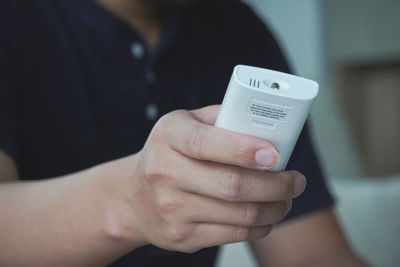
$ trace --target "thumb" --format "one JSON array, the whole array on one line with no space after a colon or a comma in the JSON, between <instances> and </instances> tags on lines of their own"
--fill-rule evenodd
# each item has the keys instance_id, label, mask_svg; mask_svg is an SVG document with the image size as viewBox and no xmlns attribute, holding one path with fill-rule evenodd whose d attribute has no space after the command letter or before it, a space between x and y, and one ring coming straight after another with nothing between
<instances>
[{"instance_id":1,"label":"thumb","mask_svg":"<svg viewBox=\"0 0 400 267\"><path fill-rule=\"evenodd\" d=\"M210 125L214 125L221 106L222 105L210 105L212 106L208 106L198 109L190 111L203 123Z\"/></svg>"}]
</instances>

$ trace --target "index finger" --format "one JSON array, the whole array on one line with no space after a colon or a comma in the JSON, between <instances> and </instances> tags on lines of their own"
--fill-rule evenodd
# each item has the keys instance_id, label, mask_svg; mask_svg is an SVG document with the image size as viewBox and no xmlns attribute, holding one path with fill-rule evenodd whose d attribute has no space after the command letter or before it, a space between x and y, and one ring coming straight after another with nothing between
<instances>
[{"instance_id":1,"label":"index finger","mask_svg":"<svg viewBox=\"0 0 400 267\"><path fill-rule=\"evenodd\" d=\"M184 112L179 116L174 117L169 123L167 133L170 145L176 150L187 156L195 159L212 161L232 165L244 167L253 169L266 170L273 168L278 161L279 156L277 150L274 145L264 140L254 137L233 132L210 125L214 122L218 112L218 106L212 106L190 112Z\"/></svg>"}]
</instances>

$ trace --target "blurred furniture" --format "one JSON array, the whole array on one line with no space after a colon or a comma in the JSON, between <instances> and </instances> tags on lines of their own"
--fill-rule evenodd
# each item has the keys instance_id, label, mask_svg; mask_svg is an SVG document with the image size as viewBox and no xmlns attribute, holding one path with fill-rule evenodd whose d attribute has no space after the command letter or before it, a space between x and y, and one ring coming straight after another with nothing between
<instances>
[{"instance_id":1,"label":"blurred furniture","mask_svg":"<svg viewBox=\"0 0 400 267\"><path fill-rule=\"evenodd\" d=\"M373 266L380 267L396 267L400 266L400 241L399 237L400 221L400 175L388 177L379 177L379 179L368 178L340 178L330 179L331 189L337 200L336 213L341 224L351 244L356 251Z\"/></svg>"},{"instance_id":2,"label":"blurred furniture","mask_svg":"<svg viewBox=\"0 0 400 267\"><path fill-rule=\"evenodd\" d=\"M342 106L342 115L347 121L353 134L354 140L365 169L367 176L382 176L400 173L400 61L388 62L345 65L339 69L338 86L339 99Z\"/></svg>"}]
</instances>

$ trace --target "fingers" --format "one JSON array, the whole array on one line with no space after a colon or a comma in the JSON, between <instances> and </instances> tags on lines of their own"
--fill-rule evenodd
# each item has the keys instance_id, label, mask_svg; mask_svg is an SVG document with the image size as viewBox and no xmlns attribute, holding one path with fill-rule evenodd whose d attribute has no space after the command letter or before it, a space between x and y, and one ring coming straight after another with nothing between
<instances>
[{"instance_id":1,"label":"fingers","mask_svg":"<svg viewBox=\"0 0 400 267\"><path fill-rule=\"evenodd\" d=\"M144 229L150 228L146 237L150 242L164 248L188 252L205 247L260 238L264 237L270 232L272 225L283 219L291 208L291 199L301 194L305 187L306 182L304 176L297 172L264 172L274 166L278 160L278 153L273 145L260 139L235 133L212 126L216 119L219 107L212 106L190 112L181 110L169 113L157 122L144 148L139 154L138 172L142 174L139 182L149 193L144 200L136 202L150 207L143 210L144 221L155 223L143 225Z\"/></svg>"},{"instance_id":2,"label":"fingers","mask_svg":"<svg viewBox=\"0 0 400 267\"><path fill-rule=\"evenodd\" d=\"M163 120L163 134L170 146L177 151L189 157L197 159L217 162L249 168L255 169L266 170L274 167L278 160L279 155L275 147L270 143L260 139L253 137L236 133L230 131L205 124L211 122L215 119L217 107L213 106L192 112L180 111L170 113L170 116Z\"/></svg>"},{"instance_id":3,"label":"fingers","mask_svg":"<svg viewBox=\"0 0 400 267\"><path fill-rule=\"evenodd\" d=\"M258 227L246 227L225 225L205 223L200 223L193 229L192 236L199 239L196 240L196 247L200 248L216 246L224 244L254 240L263 238L268 235L271 231L273 227L272 225L268 226Z\"/></svg>"},{"instance_id":4,"label":"fingers","mask_svg":"<svg viewBox=\"0 0 400 267\"><path fill-rule=\"evenodd\" d=\"M276 202L256 203L236 203L209 198L198 195L192 195L189 197L185 198L185 205L182 210L191 222L213 223L249 227L254 227L271 225L277 223L286 217L291 207L292 200Z\"/></svg>"},{"instance_id":5,"label":"fingers","mask_svg":"<svg viewBox=\"0 0 400 267\"><path fill-rule=\"evenodd\" d=\"M174 165L180 168L172 168L168 169L169 173L167 174L180 189L205 196L233 202L260 202L288 200L299 195L304 191L306 184L304 176L297 172L291 171L277 173L265 172L209 162L203 162L180 156L174 157Z\"/></svg>"},{"instance_id":6,"label":"fingers","mask_svg":"<svg viewBox=\"0 0 400 267\"><path fill-rule=\"evenodd\" d=\"M162 242L160 247L172 250L176 250L187 253L192 253L203 248L217 246L230 243L254 240L262 238L266 236L271 232L273 225L258 227L246 227L227 225L208 223L200 223L198 224L194 224L190 227L183 227L169 229L165 239L168 242Z\"/></svg>"}]
</instances>

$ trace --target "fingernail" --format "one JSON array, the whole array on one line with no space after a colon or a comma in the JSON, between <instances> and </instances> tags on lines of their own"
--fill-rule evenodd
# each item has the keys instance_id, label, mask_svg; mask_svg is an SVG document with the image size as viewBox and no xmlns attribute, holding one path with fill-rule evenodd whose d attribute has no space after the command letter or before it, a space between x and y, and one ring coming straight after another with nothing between
<instances>
[{"instance_id":1,"label":"fingernail","mask_svg":"<svg viewBox=\"0 0 400 267\"><path fill-rule=\"evenodd\" d=\"M278 152L274 149L262 149L258 151L257 151L255 155L256 164L262 167L271 168L275 166L277 164L279 156Z\"/></svg>"},{"instance_id":2,"label":"fingernail","mask_svg":"<svg viewBox=\"0 0 400 267\"><path fill-rule=\"evenodd\" d=\"M296 176L294 182L294 193L293 197L297 197L301 194L302 194L305 189L306 184L306 180L304 176Z\"/></svg>"}]
</instances>

